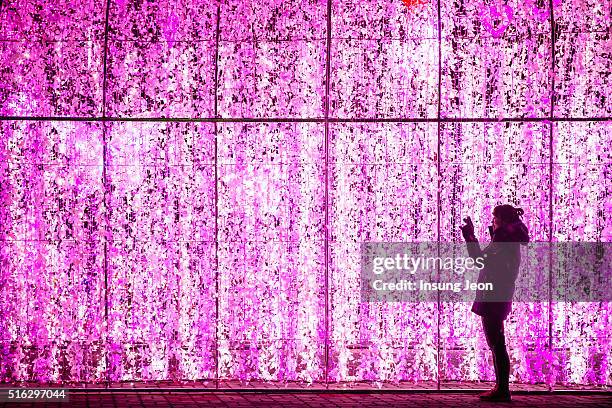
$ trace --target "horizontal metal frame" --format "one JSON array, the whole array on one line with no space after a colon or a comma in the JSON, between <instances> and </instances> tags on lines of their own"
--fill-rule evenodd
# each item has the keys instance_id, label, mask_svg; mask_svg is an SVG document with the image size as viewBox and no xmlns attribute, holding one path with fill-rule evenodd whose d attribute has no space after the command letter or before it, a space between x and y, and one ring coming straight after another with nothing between
<instances>
[{"instance_id":1,"label":"horizontal metal frame","mask_svg":"<svg viewBox=\"0 0 612 408\"><path fill-rule=\"evenodd\" d=\"M171 118L157 117L153 118L117 117L74 117L68 116L64 117L50 116L0 116L0 121L47 121L70 122L164 122L221 123L319 123L323 124L327 121L331 123L488 123L511 122L540 122L544 123L559 122L601 122L612 121L612 117L576 117L552 118L548 117L534 118L443 118L333 118L228 118L217 117L195 118Z\"/></svg>"}]
</instances>

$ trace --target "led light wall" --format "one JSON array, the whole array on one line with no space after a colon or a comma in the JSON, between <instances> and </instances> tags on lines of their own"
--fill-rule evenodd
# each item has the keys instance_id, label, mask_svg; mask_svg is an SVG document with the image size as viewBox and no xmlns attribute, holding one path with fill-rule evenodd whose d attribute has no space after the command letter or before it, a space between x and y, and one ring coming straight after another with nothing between
<instances>
[{"instance_id":1,"label":"led light wall","mask_svg":"<svg viewBox=\"0 0 612 408\"><path fill-rule=\"evenodd\" d=\"M451 382L493 380L492 360L477 317L462 303L360 303L359 246L361 242L459 241L461 218L471 214L483 242L494 205L508 202L525 209L525 220L535 241L611 241L612 72L611 2L607 0L439 0L334 0L268 1L200 0L0 1L0 378L1 382L102 382L160 380L246 380L314 383L346 381L401 382L450 386ZM598 386L612 383L611 305L607 303L556 303L549 298L537 303L516 303L506 326L514 382ZM549 283L549 264L529 265L532 274Z\"/></svg>"}]
</instances>

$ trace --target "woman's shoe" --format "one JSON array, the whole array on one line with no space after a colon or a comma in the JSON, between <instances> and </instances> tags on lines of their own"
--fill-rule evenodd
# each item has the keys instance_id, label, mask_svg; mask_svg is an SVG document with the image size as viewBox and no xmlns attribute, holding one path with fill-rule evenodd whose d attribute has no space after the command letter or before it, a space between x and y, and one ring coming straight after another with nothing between
<instances>
[{"instance_id":1,"label":"woman's shoe","mask_svg":"<svg viewBox=\"0 0 612 408\"><path fill-rule=\"evenodd\" d=\"M489 398L497 392L497 386L494 387L494 388L490 390L483 393L479 394L479 398L482 399L487 399Z\"/></svg>"},{"instance_id":2,"label":"woman's shoe","mask_svg":"<svg viewBox=\"0 0 612 408\"><path fill-rule=\"evenodd\" d=\"M479 395L479 398L483 400L495 402L511 402L511 395L509 390L500 390L495 388L491 390Z\"/></svg>"}]
</instances>

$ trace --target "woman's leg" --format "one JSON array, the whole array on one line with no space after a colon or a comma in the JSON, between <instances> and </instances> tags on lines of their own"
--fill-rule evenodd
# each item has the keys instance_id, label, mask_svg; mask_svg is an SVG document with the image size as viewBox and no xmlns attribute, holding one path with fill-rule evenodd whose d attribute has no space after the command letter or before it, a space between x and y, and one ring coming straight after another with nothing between
<instances>
[{"instance_id":1,"label":"woman's leg","mask_svg":"<svg viewBox=\"0 0 612 408\"><path fill-rule=\"evenodd\" d=\"M495 389L499 389L499 381L501 377L499 372L499 368L497 362L497 361L495 353L492 353L493 357L494 370L495 374Z\"/></svg>"},{"instance_id":2,"label":"woman's leg","mask_svg":"<svg viewBox=\"0 0 612 408\"><path fill-rule=\"evenodd\" d=\"M504 323L503 319L492 317L483 317L482 319L485 336L488 344L493 354L493 358L495 367L497 389L504 393L509 392L509 377L510 363L505 342Z\"/></svg>"}]
</instances>

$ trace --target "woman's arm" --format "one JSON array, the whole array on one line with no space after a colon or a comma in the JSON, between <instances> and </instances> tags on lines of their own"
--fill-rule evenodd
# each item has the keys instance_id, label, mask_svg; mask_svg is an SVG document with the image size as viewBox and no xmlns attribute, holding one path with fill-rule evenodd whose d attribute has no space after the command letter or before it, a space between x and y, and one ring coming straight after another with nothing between
<instances>
[{"instance_id":1,"label":"woman's arm","mask_svg":"<svg viewBox=\"0 0 612 408\"><path fill-rule=\"evenodd\" d=\"M467 244L468 253L471 258L477 258L483 256L483 252L480 246L478 241L475 236L474 231L474 227L472 221L470 216L464 219L465 225L461 227L462 234Z\"/></svg>"}]
</instances>

